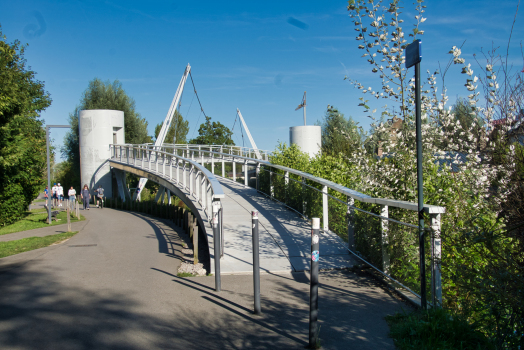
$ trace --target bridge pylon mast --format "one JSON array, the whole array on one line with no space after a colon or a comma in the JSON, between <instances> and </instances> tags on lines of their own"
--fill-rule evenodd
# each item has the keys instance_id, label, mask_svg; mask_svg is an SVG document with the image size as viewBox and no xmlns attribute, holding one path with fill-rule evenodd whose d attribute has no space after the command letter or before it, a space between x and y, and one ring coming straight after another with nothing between
<instances>
[{"instance_id":1,"label":"bridge pylon mast","mask_svg":"<svg viewBox=\"0 0 524 350\"><path fill-rule=\"evenodd\" d=\"M253 148L258 159L262 160L262 158L257 146L256 145L254 140L250 133L250 132L245 122L239 109L237 107L237 112L248 137L252 147Z\"/></svg>"},{"instance_id":2,"label":"bridge pylon mast","mask_svg":"<svg viewBox=\"0 0 524 350\"><path fill-rule=\"evenodd\" d=\"M170 126L177 107L181 98L186 81L191 69L190 63L188 63L175 94L167 114L157 138L154 145L156 149L157 148L161 147L164 142ZM144 187L147 182L147 178L141 178L139 182L138 187L141 193ZM138 198L141 197L139 193Z\"/></svg>"}]
</instances>

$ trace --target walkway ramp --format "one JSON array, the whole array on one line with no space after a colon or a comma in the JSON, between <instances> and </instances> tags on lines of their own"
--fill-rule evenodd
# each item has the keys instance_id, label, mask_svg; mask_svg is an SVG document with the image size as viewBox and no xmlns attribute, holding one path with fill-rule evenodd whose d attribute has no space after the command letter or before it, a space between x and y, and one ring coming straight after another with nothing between
<instances>
[{"instance_id":1,"label":"walkway ramp","mask_svg":"<svg viewBox=\"0 0 524 350\"><path fill-rule=\"evenodd\" d=\"M256 190L224 178L218 177L226 196L222 201L224 212L223 217L224 227L224 255L221 261L221 274L244 274L253 272L251 210L259 210L260 262L261 271L265 272L276 273L296 272L309 270L311 245L311 224L296 213L260 194ZM321 232L320 247L320 269L337 269L354 266L356 262L334 234ZM208 233L209 247L213 246L213 236ZM211 254L211 271L214 271L214 256Z\"/></svg>"}]
</instances>

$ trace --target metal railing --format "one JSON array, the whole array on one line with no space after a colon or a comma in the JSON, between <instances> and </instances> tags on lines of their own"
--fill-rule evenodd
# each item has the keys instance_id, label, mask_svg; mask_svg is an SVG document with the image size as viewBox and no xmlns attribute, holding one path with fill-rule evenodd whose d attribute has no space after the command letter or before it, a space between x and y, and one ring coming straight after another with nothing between
<instances>
[{"instance_id":1,"label":"metal railing","mask_svg":"<svg viewBox=\"0 0 524 350\"><path fill-rule=\"evenodd\" d=\"M415 214L419 211L417 203L372 197L327 180L288 167L272 164L267 161L228 152L219 152L226 150L225 146L179 145L171 145L174 153L179 152L204 166L208 165L213 175L218 165L218 172L224 177L229 177L234 181L243 180L243 184L257 189L261 193L285 205L306 218L311 218L315 205L322 219L322 230L327 231L334 231L342 244L353 254L384 276L419 299L420 295L390 274L391 259L390 252L392 225L406 229L418 229L417 225L390 218L390 211L407 211ZM444 207L425 204L423 209L430 218L430 227L426 229L431 232L430 239L431 266L430 289L433 305L442 305L441 268L441 214L445 213ZM367 221L376 220L379 233L378 252L381 265L370 262L366 256L359 251L358 232L359 215L367 215ZM345 232L335 229L330 229L330 214L337 205L345 208L346 224ZM366 205L373 207L376 213L360 208ZM237 164L241 164L242 168L237 177ZM347 244L342 240L340 236L347 237ZM356 201L364 205L357 205Z\"/></svg>"},{"instance_id":2,"label":"metal railing","mask_svg":"<svg viewBox=\"0 0 524 350\"><path fill-rule=\"evenodd\" d=\"M191 200L199 204L206 215L210 219L212 211L212 202L221 200L225 196L221 186L216 177L203 166L197 162L172 153L153 149L150 145L110 145L111 155L111 160L143 169L156 175L172 183L179 188L187 192Z\"/></svg>"}]
</instances>

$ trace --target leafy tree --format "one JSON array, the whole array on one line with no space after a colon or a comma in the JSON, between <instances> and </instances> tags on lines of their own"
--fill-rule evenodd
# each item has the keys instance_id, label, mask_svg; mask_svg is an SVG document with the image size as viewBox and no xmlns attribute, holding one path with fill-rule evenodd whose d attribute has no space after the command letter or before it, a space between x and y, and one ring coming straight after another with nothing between
<instances>
[{"instance_id":1,"label":"leafy tree","mask_svg":"<svg viewBox=\"0 0 524 350\"><path fill-rule=\"evenodd\" d=\"M183 119L182 115L177 110L174 115L170 126L165 139L165 143L185 144L187 142L186 138L189 130L189 122ZM155 139L157 138L162 126L162 123L158 123L155 128Z\"/></svg>"},{"instance_id":2,"label":"leafy tree","mask_svg":"<svg viewBox=\"0 0 524 350\"><path fill-rule=\"evenodd\" d=\"M80 110L95 109L110 109L124 111L124 119L125 137L126 143L132 143L136 144L150 142L151 140L147 133L147 121L143 118L135 110L135 103L133 99L129 97L123 88L121 83L116 79L112 84L108 81L104 83L100 79L96 78L89 82L88 88L84 92L79 104L69 116L71 129L66 135L64 140L65 144L61 150L64 158L72 165L66 168L71 172L62 174L73 183L80 184L80 164L79 141L79 129L78 114Z\"/></svg>"},{"instance_id":3,"label":"leafy tree","mask_svg":"<svg viewBox=\"0 0 524 350\"><path fill-rule=\"evenodd\" d=\"M338 111L335 107L328 106L326 113L321 124L322 130L322 153L332 155L336 155L340 153L346 154L361 148L362 146L365 135L361 127L350 117L346 119L343 114Z\"/></svg>"},{"instance_id":4,"label":"leafy tree","mask_svg":"<svg viewBox=\"0 0 524 350\"><path fill-rule=\"evenodd\" d=\"M39 114L52 103L48 93L44 89L44 84L35 78L35 72L27 69L24 57L25 47L18 40L8 44L0 29L0 159L0 222L0 226L9 224L21 217L27 207L43 188L46 163L46 148L45 133L42 120L38 120Z\"/></svg>"},{"instance_id":5,"label":"leafy tree","mask_svg":"<svg viewBox=\"0 0 524 350\"><path fill-rule=\"evenodd\" d=\"M205 123L201 124L199 130L199 136L189 141L190 144L215 145L235 145L233 140L231 139L232 133L230 129L219 122L211 122L211 117L206 116L206 119Z\"/></svg>"}]
</instances>

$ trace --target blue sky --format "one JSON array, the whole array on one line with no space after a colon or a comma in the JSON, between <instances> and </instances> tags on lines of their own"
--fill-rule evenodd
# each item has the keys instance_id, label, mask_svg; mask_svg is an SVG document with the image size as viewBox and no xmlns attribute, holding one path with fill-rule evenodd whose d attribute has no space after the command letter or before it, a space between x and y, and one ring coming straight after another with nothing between
<instances>
[{"instance_id":1,"label":"blue sky","mask_svg":"<svg viewBox=\"0 0 524 350\"><path fill-rule=\"evenodd\" d=\"M25 57L52 97L53 103L42 115L47 124L66 124L89 81L96 77L105 81L119 79L127 93L135 100L137 110L148 122L151 135L156 124L163 121L186 65L190 62L197 91L206 114L232 128L239 107L259 148L273 150L279 141L289 142L289 126L303 125L302 112L294 110L300 102L303 92L307 91L307 115L308 125L322 119L328 104L336 107L347 116L351 116L367 130L371 121L358 105L360 93L344 80L345 75L379 89L379 78L371 72L354 39L356 33L347 12L345 1L198 1L23 1L0 0L0 23L9 43L16 39L29 44ZM425 14L422 70L434 70L449 60L448 50L454 45L460 46L466 40L462 50L464 56L476 70L472 55L495 46L506 46L518 1L439 1L429 0ZM182 114L190 123L189 138L196 136L198 126L204 119L193 96L192 87L188 81L182 101ZM509 60L521 71L523 63L519 43L524 33L524 23L521 9L513 34ZM458 96L466 96L465 81L458 66L451 68L446 80L451 103ZM404 12L407 24L415 14L410 2L406 2ZM56 147L61 147L64 133L58 129L52 132ZM237 123L234 139L237 144L243 144ZM297 26L289 23L289 17L306 24Z\"/></svg>"}]
</instances>

